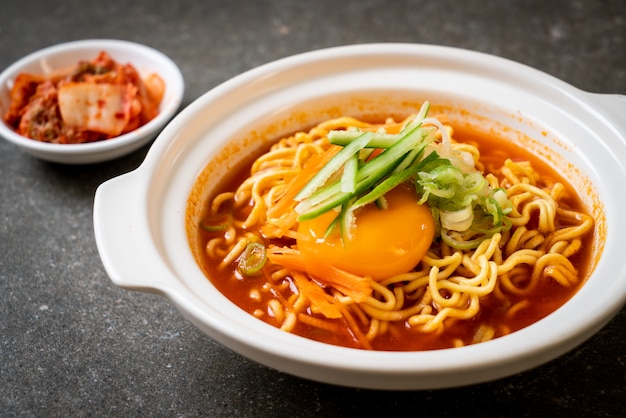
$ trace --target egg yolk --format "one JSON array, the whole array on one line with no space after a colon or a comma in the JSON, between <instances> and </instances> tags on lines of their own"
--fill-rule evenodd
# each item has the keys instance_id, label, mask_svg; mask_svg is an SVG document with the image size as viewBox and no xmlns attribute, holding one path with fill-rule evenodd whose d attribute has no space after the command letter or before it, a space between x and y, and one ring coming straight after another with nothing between
<instances>
[{"instance_id":1,"label":"egg yolk","mask_svg":"<svg viewBox=\"0 0 626 418\"><path fill-rule=\"evenodd\" d=\"M435 225L430 209L426 206L417 204L418 199L414 190L408 186L400 185L384 195L389 206L381 210L373 203L355 211L355 222L349 238L342 240L339 228L334 228L328 236L324 237L330 224L337 215L333 210L311 220L304 221L299 224L297 246L306 258L322 263L327 263L348 272L362 276L370 276L375 280L379 280L409 271L419 263L429 249L435 234Z\"/></svg>"}]
</instances>

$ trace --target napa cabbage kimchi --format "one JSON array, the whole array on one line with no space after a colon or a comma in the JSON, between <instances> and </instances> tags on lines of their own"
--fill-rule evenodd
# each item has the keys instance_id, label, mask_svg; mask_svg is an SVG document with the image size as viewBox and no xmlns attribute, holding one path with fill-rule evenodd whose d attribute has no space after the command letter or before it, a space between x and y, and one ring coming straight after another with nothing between
<instances>
[{"instance_id":1,"label":"napa cabbage kimchi","mask_svg":"<svg viewBox=\"0 0 626 418\"><path fill-rule=\"evenodd\" d=\"M159 113L159 105L165 92L165 83L159 75L154 73L142 78L134 66L128 63L122 64L116 62L106 51L101 51L97 57L90 61L81 61L76 66L58 71L49 75L22 73L16 78L10 94L10 106L3 119L20 135L36 140L51 143L72 144L98 141L113 138L138 128L153 119Z\"/></svg>"}]
</instances>

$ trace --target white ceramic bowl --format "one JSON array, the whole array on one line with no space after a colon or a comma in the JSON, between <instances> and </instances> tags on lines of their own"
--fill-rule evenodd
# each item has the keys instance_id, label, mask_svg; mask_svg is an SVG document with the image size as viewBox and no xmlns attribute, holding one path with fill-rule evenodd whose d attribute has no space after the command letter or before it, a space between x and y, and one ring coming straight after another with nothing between
<instances>
[{"instance_id":1,"label":"white ceramic bowl","mask_svg":"<svg viewBox=\"0 0 626 418\"><path fill-rule=\"evenodd\" d=\"M160 112L153 120L133 131L108 140L82 144L55 144L36 141L19 135L2 120L0 124L0 136L38 158L58 163L75 164L95 163L113 159L129 153L152 141L163 127L176 113L182 101L184 92L184 83L181 71L171 59L159 51L144 45L128 41L105 39L75 41L56 45L29 54L8 67L0 75L0 115L4 115L10 104L10 92L16 77L21 73L48 74L58 69L75 65L81 60L95 58L100 51L105 50L115 60L121 63L131 63L143 76L155 72L163 78L166 90L160 106Z\"/></svg>"},{"instance_id":2,"label":"white ceramic bowl","mask_svg":"<svg viewBox=\"0 0 626 418\"><path fill-rule=\"evenodd\" d=\"M103 183L96 192L94 207L95 235L102 262L113 282L122 288L160 294L168 298L192 322L211 337L244 356L281 371L314 380L353 387L388 389L417 389L451 387L487 381L523 371L553 359L585 341L611 319L626 302L626 266L623 255L622 237L626 230L626 193L616 193L626 181L626 123L621 116L626 110L625 96L589 94L532 68L497 57L446 47L409 44L369 44L334 48L307 53L273 62L238 76L206 93L177 116L160 134L139 169ZM207 189L213 188L243 154L266 144L271 139L340 112L361 115L377 109L402 109L407 97L460 107L494 122L511 141L524 141L525 135L537 140L522 144L542 154L578 188L585 191L583 198L597 222L593 273L574 297L554 313L525 329L491 341L466 347L422 352L374 352L326 345L280 331L243 312L215 289L197 266L186 236L186 220L195 221L203 196L193 196L191 206L186 206L195 181L209 160L218 156L223 163L202 175ZM459 111L459 118L473 118Z\"/></svg>"}]
</instances>

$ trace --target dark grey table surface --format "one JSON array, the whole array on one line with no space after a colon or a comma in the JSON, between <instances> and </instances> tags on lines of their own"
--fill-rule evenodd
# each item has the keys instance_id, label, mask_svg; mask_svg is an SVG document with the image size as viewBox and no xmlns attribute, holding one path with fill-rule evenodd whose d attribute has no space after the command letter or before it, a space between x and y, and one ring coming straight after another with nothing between
<instances>
[{"instance_id":1,"label":"dark grey table surface","mask_svg":"<svg viewBox=\"0 0 626 418\"><path fill-rule=\"evenodd\" d=\"M572 352L533 370L492 382L461 388L431 391L393 392L350 389L312 382L273 371L227 350L197 330L163 297L121 290L112 285L103 268L96 249L92 223L92 206L95 189L103 181L138 167L149 147L114 161L88 166L66 166L43 162L29 156L4 140L0 142L0 416L360 416L407 414L437 416L626 416L626 309L601 331ZM120 38L147 44L168 54L182 69L186 83L183 107L218 84L246 70L292 54L330 46L370 42L413 42L455 46L489 53L522 62L588 91L626 94L626 0L511 1L489 0L453 1L222 1L181 0L109 1L4 0L0 9L0 69L34 50L61 42L87 38Z\"/></svg>"}]
</instances>

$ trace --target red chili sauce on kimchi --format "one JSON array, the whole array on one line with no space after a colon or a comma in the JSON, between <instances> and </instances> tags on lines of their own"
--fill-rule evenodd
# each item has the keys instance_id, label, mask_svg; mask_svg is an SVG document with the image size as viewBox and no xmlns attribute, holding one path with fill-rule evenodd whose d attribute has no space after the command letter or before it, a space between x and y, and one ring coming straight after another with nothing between
<instances>
[{"instance_id":1,"label":"red chili sauce on kimchi","mask_svg":"<svg viewBox=\"0 0 626 418\"><path fill-rule=\"evenodd\" d=\"M81 61L75 66L46 75L20 73L15 80L10 96L11 101L9 109L3 116L5 122L21 135L35 140L52 143L73 144L98 141L113 138L136 129L153 119L159 113L159 105L163 97L165 86L163 79L154 73L142 78L132 63L121 64L112 59L107 52L101 51L97 57L90 61Z\"/></svg>"}]
</instances>

